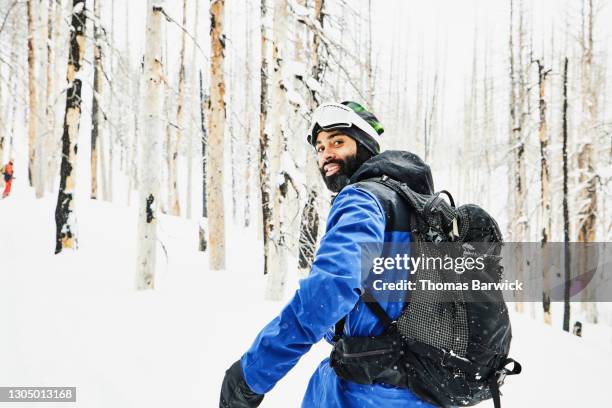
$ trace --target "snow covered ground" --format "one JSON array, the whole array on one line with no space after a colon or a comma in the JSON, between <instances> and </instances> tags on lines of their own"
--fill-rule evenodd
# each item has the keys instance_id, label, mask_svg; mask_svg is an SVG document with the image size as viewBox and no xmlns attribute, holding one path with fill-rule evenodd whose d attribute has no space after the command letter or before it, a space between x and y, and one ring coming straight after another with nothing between
<instances>
[{"instance_id":1,"label":"snow covered ground","mask_svg":"<svg viewBox=\"0 0 612 408\"><path fill-rule=\"evenodd\" d=\"M167 255L161 251L155 291L139 292L134 291L136 211L130 207L87 200L77 201L80 248L77 252L54 255L54 199L33 200L29 191L17 190L14 197L0 201L0 386L77 386L77 403L55 403L53 407L217 407L220 384L225 370L249 345L260 328L278 312L283 304L262 301L264 279L259 273L262 260L255 231L229 227L229 246L226 272L208 272L206 255L197 252L197 222L161 216L161 239ZM524 374L509 379L503 389L503 407L610 407L609 368L612 359L612 333L609 326L585 326L583 339L561 332L558 321L552 329L532 319L527 315L512 315L514 337L511 356L523 364ZM262 407L299 407L310 373L331 349L321 342L265 397ZM49 405L29 403L32 407Z\"/></svg>"}]
</instances>

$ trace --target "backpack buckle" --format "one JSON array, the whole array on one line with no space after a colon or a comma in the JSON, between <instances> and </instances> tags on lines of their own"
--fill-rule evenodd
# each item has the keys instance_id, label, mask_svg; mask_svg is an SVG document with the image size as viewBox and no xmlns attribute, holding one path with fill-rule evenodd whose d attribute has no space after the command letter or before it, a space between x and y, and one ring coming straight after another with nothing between
<instances>
[{"instance_id":1,"label":"backpack buckle","mask_svg":"<svg viewBox=\"0 0 612 408\"><path fill-rule=\"evenodd\" d=\"M390 323L385 329L386 332L390 334L395 334L399 333L399 330L397 324L397 320L394 320L390 322Z\"/></svg>"},{"instance_id":2,"label":"backpack buckle","mask_svg":"<svg viewBox=\"0 0 612 408\"><path fill-rule=\"evenodd\" d=\"M451 355L448 351L444 350L440 362L442 367L447 367L448 365L448 357L452 356Z\"/></svg>"},{"instance_id":3,"label":"backpack buckle","mask_svg":"<svg viewBox=\"0 0 612 408\"><path fill-rule=\"evenodd\" d=\"M495 372L496 377L497 381L497 384L500 386L504 384L505 379L507 375L507 371L505 368Z\"/></svg>"},{"instance_id":4,"label":"backpack buckle","mask_svg":"<svg viewBox=\"0 0 612 408\"><path fill-rule=\"evenodd\" d=\"M454 217L452 221L452 228L450 233L449 234L450 240L453 241L457 238L459 238L460 237L459 232L457 217Z\"/></svg>"}]
</instances>

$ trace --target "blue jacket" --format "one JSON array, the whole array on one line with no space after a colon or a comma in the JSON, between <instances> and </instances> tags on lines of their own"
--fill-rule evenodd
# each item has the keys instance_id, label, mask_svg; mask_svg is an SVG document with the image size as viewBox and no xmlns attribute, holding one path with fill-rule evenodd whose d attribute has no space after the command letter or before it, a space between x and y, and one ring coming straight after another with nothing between
<instances>
[{"instance_id":1,"label":"blue jacket","mask_svg":"<svg viewBox=\"0 0 612 408\"><path fill-rule=\"evenodd\" d=\"M333 325L344 316L347 316L344 333L349 336L381 335L383 327L379 320L360 299L361 279L361 263L360 244L390 242L400 243L411 242L409 229L398 227L404 223L400 220L399 197L388 199L389 193L368 185L373 183L357 183L345 187L334 200L328 217L326 229L308 277L300 281L299 287L293 297L277 317L264 327L250 348L241 358L241 364L246 382L253 391L260 394L268 392L298 361L313 345L325 337L329 342L333 336ZM329 364L329 359L324 359L311 378L301 406L308 408L395 407L430 407L409 390L382 385L362 385L339 379ZM385 152L363 164L351 180L359 181L383 171L395 178L406 178L405 152ZM388 302L381 304L391 317L397 317L403 307L402 302ZM393 169L382 165L396 160L402 175L394 174ZM425 167L430 179L425 180L426 190L433 189L429 168ZM426 165L419 161L419 169Z\"/></svg>"}]
</instances>

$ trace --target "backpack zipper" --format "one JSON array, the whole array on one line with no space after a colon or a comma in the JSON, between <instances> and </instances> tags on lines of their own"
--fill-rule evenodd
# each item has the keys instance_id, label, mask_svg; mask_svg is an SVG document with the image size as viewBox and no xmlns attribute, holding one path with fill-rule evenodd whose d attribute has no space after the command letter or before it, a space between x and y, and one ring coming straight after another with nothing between
<instances>
[{"instance_id":1,"label":"backpack zipper","mask_svg":"<svg viewBox=\"0 0 612 408\"><path fill-rule=\"evenodd\" d=\"M354 358L372 356L388 353L394 351L392 350L394 349L390 348L389 349L385 349L369 351L353 353L343 353L342 356L348 358Z\"/></svg>"}]
</instances>

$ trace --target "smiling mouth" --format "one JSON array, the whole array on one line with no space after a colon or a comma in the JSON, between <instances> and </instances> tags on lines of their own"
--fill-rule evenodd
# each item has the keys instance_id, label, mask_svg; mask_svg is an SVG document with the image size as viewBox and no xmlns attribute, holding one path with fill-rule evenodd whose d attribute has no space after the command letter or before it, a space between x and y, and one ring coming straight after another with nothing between
<instances>
[{"instance_id":1,"label":"smiling mouth","mask_svg":"<svg viewBox=\"0 0 612 408\"><path fill-rule=\"evenodd\" d=\"M340 165L336 163L331 163L324 166L325 174L326 177L328 177L336 173L340 170Z\"/></svg>"}]
</instances>

